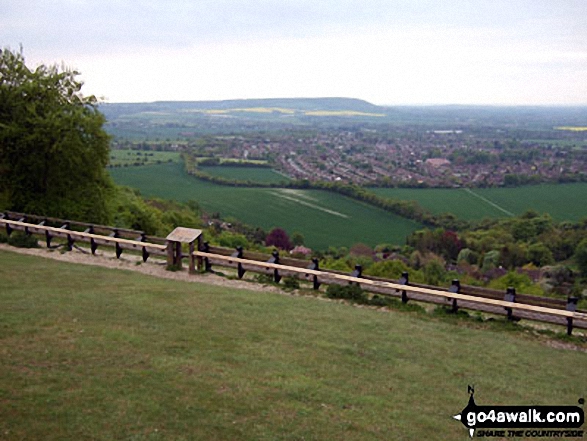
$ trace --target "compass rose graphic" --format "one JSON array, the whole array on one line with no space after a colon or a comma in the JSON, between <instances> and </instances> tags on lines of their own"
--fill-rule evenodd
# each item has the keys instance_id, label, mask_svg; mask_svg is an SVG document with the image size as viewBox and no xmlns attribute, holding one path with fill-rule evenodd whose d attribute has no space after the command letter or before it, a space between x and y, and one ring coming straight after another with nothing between
<instances>
[{"instance_id":1,"label":"compass rose graphic","mask_svg":"<svg viewBox=\"0 0 587 441\"><path fill-rule=\"evenodd\" d=\"M454 419L460 421L469 431L470 437L473 438L475 431L475 426L470 426L467 422L466 415L470 412L474 412L477 406L474 400L474 386L468 385L468 392L470 396L469 401L466 407L458 414L453 416Z\"/></svg>"}]
</instances>

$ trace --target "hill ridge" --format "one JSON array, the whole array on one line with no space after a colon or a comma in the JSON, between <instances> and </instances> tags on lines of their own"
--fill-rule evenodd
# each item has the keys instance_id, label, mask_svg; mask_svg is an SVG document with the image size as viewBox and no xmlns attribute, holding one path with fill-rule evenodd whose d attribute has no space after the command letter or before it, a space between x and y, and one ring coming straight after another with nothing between
<instances>
[{"instance_id":1,"label":"hill ridge","mask_svg":"<svg viewBox=\"0 0 587 441\"><path fill-rule=\"evenodd\" d=\"M190 101L162 101L135 103L103 103L99 105L106 110L111 110L117 108L134 109L141 108L156 110L200 109L219 110L224 110L238 108L253 108L257 107L276 108L283 108L304 111L321 110L325 111L342 110L362 112L382 112L385 108L357 98L335 97L321 97L317 98L269 98L247 99L216 100Z\"/></svg>"}]
</instances>

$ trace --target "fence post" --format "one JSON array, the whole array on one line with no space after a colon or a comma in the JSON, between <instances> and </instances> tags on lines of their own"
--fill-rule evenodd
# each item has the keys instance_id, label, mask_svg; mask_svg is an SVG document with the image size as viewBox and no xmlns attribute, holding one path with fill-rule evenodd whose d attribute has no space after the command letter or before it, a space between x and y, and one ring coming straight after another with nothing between
<instances>
[{"instance_id":1,"label":"fence post","mask_svg":"<svg viewBox=\"0 0 587 441\"><path fill-rule=\"evenodd\" d=\"M408 285L409 283L409 273L407 272L402 272L402 277L398 280L398 284L403 285ZM404 304L408 302L407 292L406 290L402 290L401 296L401 300Z\"/></svg>"},{"instance_id":2,"label":"fence post","mask_svg":"<svg viewBox=\"0 0 587 441\"><path fill-rule=\"evenodd\" d=\"M568 297L567 301L566 310L568 311L575 312L577 308L578 298L576 297ZM571 317L567 317L567 335L572 335L573 325L573 318Z\"/></svg>"},{"instance_id":3,"label":"fence post","mask_svg":"<svg viewBox=\"0 0 587 441\"><path fill-rule=\"evenodd\" d=\"M92 255L95 255L95 253L98 247L98 245L93 237L92 237L90 241L90 246ZM87 231L91 234L94 234L95 232L93 225L89 227Z\"/></svg>"},{"instance_id":4,"label":"fence post","mask_svg":"<svg viewBox=\"0 0 587 441\"><path fill-rule=\"evenodd\" d=\"M452 283L448 291L452 293L459 293L460 291L460 281L457 279L453 279ZM458 312L458 308L457 299L453 297L452 302L452 306L451 311L452 313L456 313Z\"/></svg>"},{"instance_id":5,"label":"fence post","mask_svg":"<svg viewBox=\"0 0 587 441\"><path fill-rule=\"evenodd\" d=\"M27 225L26 227L25 225L24 232L26 236L30 236L32 234L29 229ZM27 217L25 216L20 220L23 222L28 223Z\"/></svg>"},{"instance_id":6,"label":"fence post","mask_svg":"<svg viewBox=\"0 0 587 441\"><path fill-rule=\"evenodd\" d=\"M279 260L280 260L279 256L279 252L275 249L272 253L272 257L268 260L268 263L279 264ZM274 277L274 281L275 283L279 283L281 279L281 275L279 273L278 269L274 269L273 272Z\"/></svg>"},{"instance_id":7,"label":"fence post","mask_svg":"<svg viewBox=\"0 0 587 441\"><path fill-rule=\"evenodd\" d=\"M510 302L515 302L516 295L516 291L514 287L508 287L506 291L506 293L504 297L504 300ZM508 307L504 308L507 312L507 316L508 320L514 320L512 308Z\"/></svg>"},{"instance_id":8,"label":"fence post","mask_svg":"<svg viewBox=\"0 0 587 441\"><path fill-rule=\"evenodd\" d=\"M356 267L355 268L354 270L351 274L351 277L360 278L362 277L362 266L358 264L354 266ZM349 282L349 285L353 283L354 282ZM357 285L360 285L358 282Z\"/></svg>"},{"instance_id":9,"label":"fence post","mask_svg":"<svg viewBox=\"0 0 587 441\"><path fill-rule=\"evenodd\" d=\"M318 258L312 258L312 263L309 264L307 268L315 271L319 271L319 262ZM317 275L313 275L313 289L315 290L319 290L320 284L318 280L318 276Z\"/></svg>"},{"instance_id":10,"label":"fence post","mask_svg":"<svg viewBox=\"0 0 587 441\"><path fill-rule=\"evenodd\" d=\"M52 236L48 230L45 230L45 234L46 244L47 248L51 248L51 244Z\"/></svg>"},{"instance_id":11,"label":"fence post","mask_svg":"<svg viewBox=\"0 0 587 441\"><path fill-rule=\"evenodd\" d=\"M243 258L243 247L241 246L237 246L235 252L230 256L238 258ZM240 278L241 280L245 273L244 267L243 269L242 263L238 262L237 265L237 270L239 280Z\"/></svg>"},{"instance_id":12,"label":"fence post","mask_svg":"<svg viewBox=\"0 0 587 441\"><path fill-rule=\"evenodd\" d=\"M120 254L121 256L123 250L118 242L115 242L116 256L118 258L120 258ZM113 233L110 234L111 237L117 238L119 237L119 233L118 229L114 229Z\"/></svg>"},{"instance_id":13,"label":"fence post","mask_svg":"<svg viewBox=\"0 0 587 441\"><path fill-rule=\"evenodd\" d=\"M211 265L208 257L206 257L202 260L204 261L204 268L205 272L210 272L212 271L212 267ZM203 248L202 250L203 252L208 253L210 252L210 248L208 240L203 243Z\"/></svg>"},{"instance_id":14,"label":"fence post","mask_svg":"<svg viewBox=\"0 0 587 441\"><path fill-rule=\"evenodd\" d=\"M150 254L147 250L147 248L143 246L142 249L142 256L143 262L146 262ZM142 231L140 235L137 239L136 237L136 241L142 242L146 242L146 234L143 232Z\"/></svg>"},{"instance_id":15,"label":"fence post","mask_svg":"<svg viewBox=\"0 0 587 441\"><path fill-rule=\"evenodd\" d=\"M74 241L70 234L67 234L67 250L72 252ZM67 220L60 228L61 229L67 230L70 228L70 224Z\"/></svg>"}]
</instances>

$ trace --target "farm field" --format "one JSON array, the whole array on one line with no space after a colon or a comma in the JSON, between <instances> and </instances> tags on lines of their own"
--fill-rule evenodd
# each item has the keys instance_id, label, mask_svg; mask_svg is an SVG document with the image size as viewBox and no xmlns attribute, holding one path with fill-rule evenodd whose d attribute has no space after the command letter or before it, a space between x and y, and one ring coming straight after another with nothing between
<instances>
[{"instance_id":1,"label":"farm field","mask_svg":"<svg viewBox=\"0 0 587 441\"><path fill-rule=\"evenodd\" d=\"M415 230L422 228L420 224L331 192L312 190L298 190L271 188L241 188L219 185L199 180L187 174L180 163L173 163L148 166L110 169L110 173L117 184L138 188L143 195L183 201L196 200L207 212L220 212L224 217L231 216L251 225L259 226L267 230L277 227L284 228L290 235L297 230L304 235L307 246L317 249L325 249L331 246L351 246L356 243L364 243L371 246L383 243L404 244L406 236Z\"/></svg>"},{"instance_id":2,"label":"farm field","mask_svg":"<svg viewBox=\"0 0 587 441\"><path fill-rule=\"evenodd\" d=\"M370 190L381 196L418 201L423 207L436 214L450 212L462 219L469 220L479 220L485 218L495 218L508 217L521 214L528 210L532 209L540 213L549 213L556 221L577 221L587 216L587 183L574 183L572 184L546 184L513 188L459 189L396 189L379 188Z\"/></svg>"},{"instance_id":3,"label":"farm field","mask_svg":"<svg viewBox=\"0 0 587 441\"><path fill-rule=\"evenodd\" d=\"M457 320L443 320L424 314L358 308L335 302L161 279L126 271L57 262L0 250L1 309L0 314L0 400L0 432L5 439L66 440L95 439L172 440L204 439L225 440L353 440L470 439L463 425L451 418L468 404L467 385L474 384L477 404L524 405L574 405L585 393L586 381L581 375L587 360L587 353L552 347L532 335L508 331L500 325L476 327Z\"/></svg>"},{"instance_id":4,"label":"farm field","mask_svg":"<svg viewBox=\"0 0 587 441\"><path fill-rule=\"evenodd\" d=\"M200 166L201 170L211 175L233 180L257 182L262 183L275 183L286 182L291 179L279 173L270 168L264 167L251 167L225 166L219 165L221 166Z\"/></svg>"},{"instance_id":5,"label":"farm field","mask_svg":"<svg viewBox=\"0 0 587 441\"><path fill-rule=\"evenodd\" d=\"M145 151L126 149L119 150L110 150L110 166L126 166L143 164L144 165L155 164L159 162L167 162L170 160L175 163L180 160L180 155L178 152L162 151Z\"/></svg>"}]
</instances>

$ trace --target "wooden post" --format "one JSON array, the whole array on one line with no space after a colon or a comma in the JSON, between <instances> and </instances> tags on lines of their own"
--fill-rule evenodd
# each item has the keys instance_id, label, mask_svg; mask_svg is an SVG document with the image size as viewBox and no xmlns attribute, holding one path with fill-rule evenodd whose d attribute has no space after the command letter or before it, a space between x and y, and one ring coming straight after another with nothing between
<instances>
[{"instance_id":1,"label":"wooden post","mask_svg":"<svg viewBox=\"0 0 587 441\"><path fill-rule=\"evenodd\" d=\"M189 243L189 273L191 274L195 274L196 272L195 258L193 254L194 252L194 241L193 241Z\"/></svg>"},{"instance_id":2,"label":"wooden post","mask_svg":"<svg viewBox=\"0 0 587 441\"><path fill-rule=\"evenodd\" d=\"M175 248L174 265L175 263L177 269L182 269L182 246L181 242L177 241L179 242L175 242Z\"/></svg>"},{"instance_id":3,"label":"wooden post","mask_svg":"<svg viewBox=\"0 0 587 441\"><path fill-rule=\"evenodd\" d=\"M202 258L198 256L196 262L196 267L197 271L201 271L202 270L202 266L203 260ZM201 237L200 235L197 239L197 249L198 251L202 250L202 242Z\"/></svg>"},{"instance_id":4,"label":"wooden post","mask_svg":"<svg viewBox=\"0 0 587 441\"><path fill-rule=\"evenodd\" d=\"M174 255L175 246L173 241L168 241L167 244L167 267L168 269L172 267L173 267L175 258Z\"/></svg>"}]
</instances>

